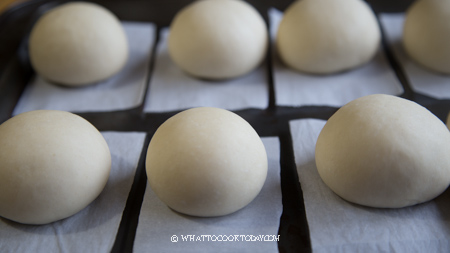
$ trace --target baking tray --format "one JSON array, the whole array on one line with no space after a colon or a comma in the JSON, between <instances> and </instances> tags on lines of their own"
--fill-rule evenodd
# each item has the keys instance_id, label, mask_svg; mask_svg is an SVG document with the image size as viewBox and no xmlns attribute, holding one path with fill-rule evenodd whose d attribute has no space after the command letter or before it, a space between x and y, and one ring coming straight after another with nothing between
<instances>
[{"instance_id":1,"label":"baking tray","mask_svg":"<svg viewBox=\"0 0 450 253\"><path fill-rule=\"evenodd\" d=\"M272 63L272 46L269 46L267 57L263 64L266 72L269 104L266 109L258 109L250 108L234 111L248 121L262 137L275 136L279 138L280 145L281 184L283 211L280 221L278 248L280 252L311 252L311 246L301 186L297 174L291 134L289 128L289 121L299 119L327 119L339 108L330 106L279 106L276 101ZM0 18L0 123L10 118L15 107L27 84L34 74L29 62L27 49L28 35L33 24L42 13L51 8L66 1L33 0L17 5L3 13ZM132 109L103 112L76 113L89 121L101 131L145 132L147 135L143 149L147 147L152 135L165 120L180 111L157 113L145 113L143 107L146 98L140 105ZM92 1L105 7L117 15L120 20L152 22L157 25L156 41L160 39L158 35L161 29L168 26L176 12L191 2L187 0L168 1L160 0L151 1L99 0ZM146 186L145 155L141 155L133 183L116 237L112 252L132 252L140 210ZM404 90L400 96L418 103L427 108L444 122L450 109L450 100L433 98L413 91L402 68L387 45L386 39L383 35L382 49ZM402 12L411 4L412 0L397 1L379 0L368 1L375 13ZM293 1L284 0L249 1L260 13L268 23L268 9L274 7L282 11ZM155 62L155 53L150 60L148 81L151 77ZM157 44L153 48L153 53Z\"/></svg>"}]
</instances>

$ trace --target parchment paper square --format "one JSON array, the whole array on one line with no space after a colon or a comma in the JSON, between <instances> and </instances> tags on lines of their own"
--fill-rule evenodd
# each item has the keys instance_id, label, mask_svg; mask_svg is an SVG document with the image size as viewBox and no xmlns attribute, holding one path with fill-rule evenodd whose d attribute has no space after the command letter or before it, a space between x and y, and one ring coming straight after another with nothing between
<instances>
[{"instance_id":1,"label":"parchment paper square","mask_svg":"<svg viewBox=\"0 0 450 253\"><path fill-rule=\"evenodd\" d=\"M147 77L149 73L149 63L151 56L151 51L155 37L156 26L151 23L127 22L122 22L129 44L129 57L127 63L121 71L107 80L91 85L79 87L69 87L57 85L48 82L38 75L35 75L27 86L18 103L13 113L14 115L31 110L46 109L76 112L108 111L129 109L140 105L143 101L146 85Z\"/></svg>"},{"instance_id":2,"label":"parchment paper square","mask_svg":"<svg viewBox=\"0 0 450 253\"><path fill-rule=\"evenodd\" d=\"M211 218L201 218L184 215L171 210L158 198L148 184L144 198L134 245L134 252L146 252L150 251L159 252L278 252L276 237L279 229L279 222L282 211L280 177L280 166L279 157L280 151L278 138L272 137L262 137L268 156L269 166L267 179L260 193L249 205L238 211L226 216ZM263 241L259 241L254 238L262 238ZM170 241L176 239L176 242Z\"/></svg>"},{"instance_id":3,"label":"parchment paper square","mask_svg":"<svg viewBox=\"0 0 450 253\"><path fill-rule=\"evenodd\" d=\"M360 67L345 72L328 75L316 75L298 72L284 65L279 58L276 51L276 34L283 15L283 13L273 8L269 10L271 36L273 44L273 66L275 87L276 103L280 106L288 106L323 105L339 107L357 98L367 95L380 93L384 94L399 95L403 93L403 89L394 72L391 68L383 52L380 47L375 57L371 61Z\"/></svg>"},{"instance_id":4,"label":"parchment paper square","mask_svg":"<svg viewBox=\"0 0 450 253\"><path fill-rule=\"evenodd\" d=\"M392 14L382 13L379 17L387 38L388 43L396 58L403 68L408 80L414 91L439 99L450 99L450 75L446 75L431 71L413 61L407 54L404 49L402 42L403 26L405 18L405 13L398 13Z\"/></svg>"},{"instance_id":5,"label":"parchment paper square","mask_svg":"<svg viewBox=\"0 0 450 253\"><path fill-rule=\"evenodd\" d=\"M172 111L205 106L214 107L231 110L235 110L247 108L252 108L265 109L268 104L268 86L267 75L264 69L264 65L260 65L258 68L243 76L227 80L217 81L211 81L201 80L191 76L182 71L171 59L168 52L167 41L169 33L169 28L161 29L161 38L157 48L155 68L151 80L144 111L149 112L159 112Z\"/></svg>"},{"instance_id":6,"label":"parchment paper square","mask_svg":"<svg viewBox=\"0 0 450 253\"><path fill-rule=\"evenodd\" d=\"M291 121L290 125L298 174L303 193L313 252L445 252L449 252L450 248L450 191L448 190L434 200L415 206L397 209L370 208L350 203L339 197L324 184L319 175L315 163L315 145L319 134L325 123L324 120L306 119Z\"/></svg>"},{"instance_id":7,"label":"parchment paper square","mask_svg":"<svg viewBox=\"0 0 450 253\"><path fill-rule=\"evenodd\" d=\"M68 218L45 225L24 225L0 218L0 252L96 252L109 252L112 248L125 206L143 146L146 134L134 132L125 133L113 132L102 132L111 151L112 167L109 179L104 189L97 199L88 206L76 214Z\"/></svg>"}]
</instances>

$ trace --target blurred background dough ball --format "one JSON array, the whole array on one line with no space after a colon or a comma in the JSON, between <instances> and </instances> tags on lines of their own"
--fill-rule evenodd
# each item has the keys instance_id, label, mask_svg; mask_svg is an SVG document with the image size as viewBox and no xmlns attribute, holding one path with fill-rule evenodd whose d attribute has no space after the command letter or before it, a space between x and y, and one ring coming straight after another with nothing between
<instances>
[{"instance_id":1,"label":"blurred background dough ball","mask_svg":"<svg viewBox=\"0 0 450 253\"><path fill-rule=\"evenodd\" d=\"M362 205L385 208L398 208L417 204L428 201L436 197L446 190L450 183L450 133L441 120L425 108L414 102L394 96L377 94L359 98L350 102L338 110L326 123L317 140L315 157L318 172L323 181L338 195L348 201Z\"/></svg>"},{"instance_id":2,"label":"blurred background dough ball","mask_svg":"<svg viewBox=\"0 0 450 253\"><path fill-rule=\"evenodd\" d=\"M0 125L0 216L17 222L29 224L45 224L68 217L80 211L93 201L102 191L108 179L111 167L111 157L108 145L99 131L87 121L79 116L68 112L47 110L38 110L19 114Z\"/></svg>"},{"instance_id":3,"label":"blurred background dough ball","mask_svg":"<svg viewBox=\"0 0 450 253\"><path fill-rule=\"evenodd\" d=\"M246 74L258 66L265 58L268 41L268 35L266 25L260 14L248 3L238 0L201 0L193 3L181 10L175 17L170 27L170 32L168 40L168 50L173 61L183 70L193 76L206 79L223 79L232 78Z\"/></svg>"},{"instance_id":4,"label":"blurred background dough ball","mask_svg":"<svg viewBox=\"0 0 450 253\"><path fill-rule=\"evenodd\" d=\"M414 61L427 68L434 71L446 74L450 74L450 1L436 0L420 0L413 3L407 11L404 25L403 38L403 44L406 52Z\"/></svg>"},{"instance_id":5,"label":"blurred background dough ball","mask_svg":"<svg viewBox=\"0 0 450 253\"><path fill-rule=\"evenodd\" d=\"M56 83L71 86L79 86L94 83L108 78L120 71L128 60L128 42L124 31L118 19L108 10L96 4L84 2L74 2L61 5L45 13L34 26L31 32L29 42L29 51L31 63L36 72L44 78Z\"/></svg>"},{"instance_id":6,"label":"blurred background dough ball","mask_svg":"<svg viewBox=\"0 0 450 253\"><path fill-rule=\"evenodd\" d=\"M446 125L449 130L450 130L450 111L447 115L446 121Z\"/></svg>"},{"instance_id":7,"label":"blurred background dough ball","mask_svg":"<svg viewBox=\"0 0 450 253\"><path fill-rule=\"evenodd\" d=\"M276 39L276 45L280 58L289 67L304 72L318 74L329 74L355 68L371 60L376 53L380 43L380 30L375 15L367 4L361 0L299 0L290 5L286 10L279 27Z\"/></svg>"},{"instance_id":8,"label":"blurred background dough ball","mask_svg":"<svg viewBox=\"0 0 450 253\"><path fill-rule=\"evenodd\" d=\"M242 208L251 202L259 193L263 186L267 176L268 164L265 148L259 136L249 123L239 116L229 111L216 108L201 107L184 111L170 118L161 125L153 136L148 148L146 160L146 170L149 184L157 196L172 209L185 214L205 217L227 215Z\"/></svg>"}]
</instances>

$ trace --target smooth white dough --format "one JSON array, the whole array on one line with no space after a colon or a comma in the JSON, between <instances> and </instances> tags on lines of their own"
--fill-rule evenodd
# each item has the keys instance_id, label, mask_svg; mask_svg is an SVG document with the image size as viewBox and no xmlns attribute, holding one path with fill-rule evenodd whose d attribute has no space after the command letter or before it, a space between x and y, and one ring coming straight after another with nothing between
<instances>
[{"instance_id":1,"label":"smooth white dough","mask_svg":"<svg viewBox=\"0 0 450 253\"><path fill-rule=\"evenodd\" d=\"M183 70L193 76L206 79L224 79L237 77L246 74L258 66L265 58L268 42L268 34L266 25L260 14L248 3L238 0L203 0L194 2L181 10L175 17L171 24L168 45L169 54L174 62Z\"/></svg>"},{"instance_id":2,"label":"smooth white dough","mask_svg":"<svg viewBox=\"0 0 450 253\"><path fill-rule=\"evenodd\" d=\"M317 74L329 74L355 68L371 60L377 52L380 42L380 30L375 15L367 4L361 0L298 0L290 5L286 10L278 29L276 40L276 47L281 60L289 67L302 72Z\"/></svg>"},{"instance_id":3,"label":"smooth white dough","mask_svg":"<svg viewBox=\"0 0 450 253\"><path fill-rule=\"evenodd\" d=\"M111 158L108 146L100 132L86 120L74 114L62 111L38 110L20 114L6 121L0 125L0 216L20 223L31 224L45 224L71 216L81 210L94 200L104 188L109 176L111 165Z\"/></svg>"},{"instance_id":4,"label":"smooth white dough","mask_svg":"<svg viewBox=\"0 0 450 253\"><path fill-rule=\"evenodd\" d=\"M407 53L414 61L427 68L434 71L450 75L450 1L440 0L418 0L411 5L407 12L404 25L403 36L403 42L404 48Z\"/></svg>"},{"instance_id":5,"label":"smooth white dough","mask_svg":"<svg viewBox=\"0 0 450 253\"><path fill-rule=\"evenodd\" d=\"M57 7L44 14L33 27L29 41L29 51L31 63L36 72L44 78L56 83L71 86L77 86L91 84L111 77L122 69L128 58L128 44L126 35L120 22L110 11L96 4L84 2L70 2Z\"/></svg>"},{"instance_id":6,"label":"smooth white dough","mask_svg":"<svg viewBox=\"0 0 450 253\"><path fill-rule=\"evenodd\" d=\"M267 175L268 163L265 148L259 136L249 123L237 115L229 111L217 108L201 107L184 111L170 118L161 125L153 136L148 148L146 160L146 168L149 184L158 197L172 209L185 214L205 217L226 215L241 209L252 201L259 193L265 181Z\"/></svg>"},{"instance_id":7,"label":"smooth white dough","mask_svg":"<svg viewBox=\"0 0 450 253\"><path fill-rule=\"evenodd\" d=\"M397 208L413 205L431 200L443 192L448 186L450 182L450 133L443 122L425 108L411 101L394 96L377 94L363 97L352 101L341 108L327 121L317 140L315 158L318 171L323 181L339 196L351 202L372 207Z\"/></svg>"}]
</instances>

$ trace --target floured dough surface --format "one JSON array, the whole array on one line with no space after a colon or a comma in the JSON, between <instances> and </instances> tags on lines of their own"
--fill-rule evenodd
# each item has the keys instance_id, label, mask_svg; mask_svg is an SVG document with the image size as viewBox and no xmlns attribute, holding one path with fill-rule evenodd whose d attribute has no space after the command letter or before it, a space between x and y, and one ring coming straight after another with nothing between
<instances>
[{"instance_id":1,"label":"floured dough surface","mask_svg":"<svg viewBox=\"0 0 450 253\"><path fill-rule=\"evenodd\" d=\"M72 86L77 86L91 84L108 78L121 70L128 59L128 42L124 31L119 21L110 11L99 5L85 2L71 2L59 6L44 14L37 22L31 31L29 43L29 50L31 63L36 72L43 77L55 83Z\"/></svg>"},{"instance_id":2,"label":"floured dough surface","mask_svg":"<svg viewBox=\"0 0 450 253\"><path fill-rule=\"evenodd\" d=\"M98 130L86 120L74 114L61 111L39 110L19 114L0 125L0 216L17 222L29 224L45 224L71 216L85 207L95 199L103 189L108 179L111 167L111 156L106 142Z\"/></svg>"},{"instance_id":3,"label":"floured dough surface","mask_svg":"<svg viewBox=\"0 0 450 253\"><path fill-rule=\"evenodd\" d=\"M408 206L431 200L443 192L448 186L450 181L450 133L443 122L422 106L408 100L388 95L377 94L363 97L352 101L341 108L327 121L317 140L315 158L318 171L323 181L339 196L351 202L372 207L397 208Z\"/></svg>"},{"instance_id":4,"label":"floured dough surface","mask_svg":"<svg viewBox=\"0 0 450 253\"><path fill-rule=\"evenodd\" d=\"M183 70L193 76L206 79L225 79L237 77L246 74L258 66L263 60L266 54L268 41L268 34L265 22L258 12L250 5L244 1L236 0L203 0L194 2L183 9L177 14L171 24L168 45L169 54L174 62Z\"/></svg>"},{"instance_id":5,"label":"floured dough surface","mask_svg":"<svg viewBox=\"0 0 450 253\"><path fill-rule=\"evenodd\" d=\"M366 3L360 0L299 0L292 3L286 10L279 26L276 41L276 47L281 60L289 67L302 72L318 74L329 74L355 68L371 60L376 53L380 43L380 32L375 15Z\"/></svg>"},{"instance_id":6,"label":"floured dough surface","mask_svg":"<svg viewBox=\"0 0 450 253\"><path fill-rule=\"evenodd\" d=\"M450 75L450 1L434 0L418 0L411 5L407 12L404 25L403 38L403 44L406 52L414 61L427 68L434 71Z\"/></svg>"},{"instance_id":7,"label":"floured dough surface","mask_svg":"<svg viewBox=\"0 0 450 253\"><path fill-rule=\"evenodd\" d=\"M244 119L229 111L216 108L201 107L184 111L170 118L160 126L154 135L149 145L146 160L146 168L149 185L159 198L172 209L185 214L196 216L221 216L237 211L251 202L260 191L266 179L268 162L265 148L260 138L253 128Z\"/></svg>"}]
</instances>

